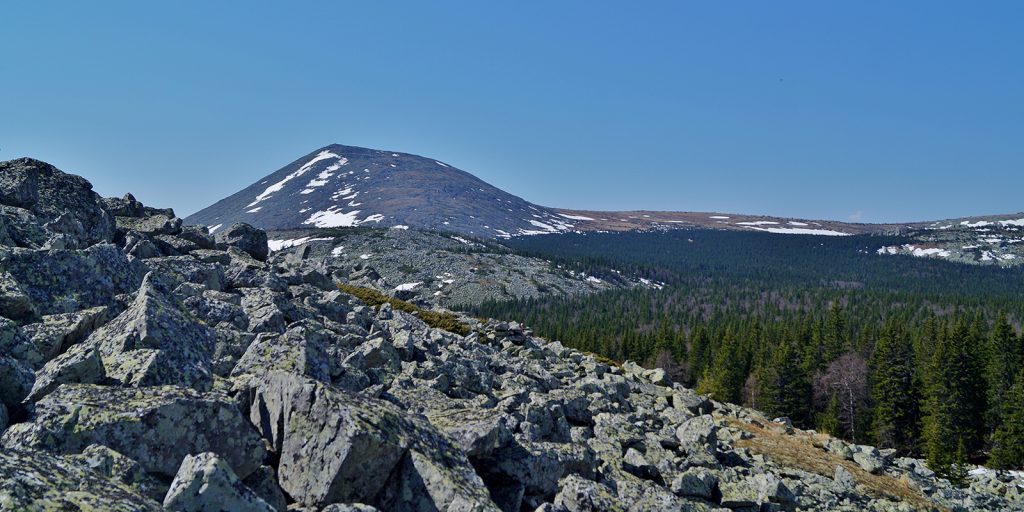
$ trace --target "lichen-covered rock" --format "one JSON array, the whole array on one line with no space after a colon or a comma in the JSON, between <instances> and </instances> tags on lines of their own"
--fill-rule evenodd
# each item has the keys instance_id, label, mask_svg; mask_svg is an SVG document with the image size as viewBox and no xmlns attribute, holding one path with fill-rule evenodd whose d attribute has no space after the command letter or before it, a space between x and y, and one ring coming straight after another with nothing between
<instances>
[{"instance_id":1,"label":"lichen-covered rock","mask_svg":"<svg viewBox=\"0 0 1024 512\"><path fill-rule=\"evenodd\" d=\"M496 450L507 446L512 440L512 425L516 421L506 414L494 409L470 409L448 408L428 412L427 417L431 424L452 438L460 449L470 457L485 457L491 454Z\"/></svg>"},{"instance_id":2,"label":"lichen-covered rock","mask_svg":"<svg viewBox=\"0 0 1024 512\"><path fill-rule=\"evenodd\" d=\"M324 382L331 382L331 370L326 347L329 337L322 328L318 329L300 322L292 325L284 335L262 333L257 336L239 360L232 371L232 376L253 375L264 375L272 371L288 372L309 377Z\"/></svg>"},{"instance_id":3,"label":"lichen-covered rock","mask_svg":"<svg viewBox=\"0 0 1024 512\"><path fill-rule=\"evenodd\" d=\"M37 314L44 315L75 312L87 308L110 305L116 302L116 295L132 292L137 289L143 277L142 268L135 262L131 262L116 246L109 244L96 244L84 250L46 250L8 249L0 250L0 267L10 274L31 301ZM4 313L7 318L19 318Z\"/></svg>"},{"instance_id":4,"label":"lichen-covered rock","mask_svg":"<svg viewBox=\"0 0 1024 512\"><path fill-rule=\"evenodd\" d=\"M69 383L94 384L102 382L106 375L102 360L98 351L94 346L77 345L67 352L50 361L37 372L34 385L27 399L32 402L36 402L62 384Z\"/></svg>"},{"instance_id":5,"label":"lichen-covered rock","mask_svg":"<svg viewBox=\"0 0 1024 512\"><path fill-rule=\"evenodd\" d=\"M103 445L95 444L89 446L80 454L65 456L64 458L85 468L125 485L137 493L155 500L162 500L167 491L167 485L148 475L139 463Z\"/></svg>"},{"instance_id":6,"label":"lichen-covered rock","mask_svg":"<svg viewBox=\"0 0 1024 512\"><path fill-rule=\"evenodd\" d=\"M380 510L375 507L368 505L358 503L354 504L332 504L323 508L318 512L377 512Z\"/></svg>"},{"instance_id":7,"label":"lichen-covered rock","mask_svg":"<svg viewBox=\"0 0 1024 512\"><path fill-rule=\"evenodd\" d=\"M210 329L184 314L151 272L138 291L135 300L123 313L91 335L83 344L97 347L102 356L107 376L126 386L146 386L170 384L194 387L198 389L208 389L212 381L210 360L216 336Z\"/></svg>"},{"instance_id":8,"label":"lichen-covered rock","mask_svg":"<svg viewBox=\"0 0 1024 512\"><path fill-rule=\"evenodd\" d=\"M259 261L266 261L269 253L266 232L244 223L236 223L227 229L219 231L215 234L216 241L218 248L225 249L228 247L235 247L247 253Z\"/></svg>"},{"instance_id":9,"label":"lichen-covered rock","mask_svg":"<svg viewBox=\"0 0 1024 512\"><path fill-rule=\"evenodd\" d=\"M43 316L41 322L27 325L22 328L24 332L41 352L46 361L54 358L85 338L112 317L112 309L105 306L100 306L70 313Z\"/></svg>"},{"instance_id":10,"label":"lichen-covered rock","mask_svg":"<svg viewBox=\"0 0 1024 512\"><path fill-rule=\"evenodd\" d=\"M149 216L134 217L116 216L116 225L118 232L123 233L133 231L148 236L167 235L171 235L179 233L181 229L182 220L171 215L161 214L157 214Z\"/></svg>"},{"instance_id":11,"label":"lichen-covered rock","mask_svg":"<svg viewBox=\"0 0 1024 512\"><path fill-rule=\"evenodd\" d=\"M612 490L594 481L585 479L576 475L570 475L558 483L559 491L554 501L555 505L562 507L570 512L610 512L627 510L625 505L619 501Z\"/></svg>"},{"instance_id":12,"label":"lichen-covered rock","mask_svg":"<svg viewBox=\"0 0 1024 512\"><path fill-rule=\"evenodd\" d=\"M33 367L37 367L43 363L43 355L32 341L27 338L20 327L14 322L8 319L0 317L0 354L4 354L26 363Z\"/></svg>"},{"instance_id":13,"label":"lichen-covered rock","mask_svg":"<svg viewBox=\"0 0 1024 512\"><path fill-rule=\"evenodd\" d=\"M125 486L77 464L40 451L18 450L0 450L0 511L59 511L70 510L79 511L100 510L114 512L140 512L147 511L158 512L162 510L158 503L134 492Z\"/></svg>"},{"instance_id":14,"label":"lichen-covered rock","mask_svg":"<svg viewBox=\"0 0 1024 512\"><path fill-rule=\"evenodd\" d=\"M175 475L180 462L186 455L211 451L226 459L238 476L247 476L261 465L265 451L259 435L239 411L234 401L218 393L200 393L188 388L169 386L132 389L89 385L63 385L37 403L33 422L20 424L4 433L2 443L5 448L29 448L53 451L59 453L79 453L91 444L103 444L139 462L147 472L168 477Z\"/></svg>"},{"instance_id":15,"label":"lichen-covered rock","mask_svg":"<svg viewBox=\"0 0 1024 512\"><path fill-rule=\"evenodd\" d=\"M163 501L164 508L174 511L189 512L217 512L225 510L241 510L257 512L277 512L238 479L228 464L214 453L205 452L200 454L186 456L181 465Z\"/></svg>"},{"instance_id":16,"label":"lichen-covered rock","mask_svg":"<svg viewBox=\"0 0 1024 512\"><path fill-rule=\"evenodd\" d=\"M12 274L6 271L0 271L0 316L15 319L26 319L35 316L36 312L36 307L27 293L20 286ZM2 252L0 254L0 263L4 262Z\"/></svg>"},{"instance_id":17,"label":"lichen-covered rock","mask_svg":"<svg viewBox=\"0 0 1024 512\"><path fill-rule=\"evenodd\" d=\"M218 264L205 263L188 256L168 256L145 259L144 265L149 269L158 273L169 288L173 289L183 283L192 283L201 285L210 290L221 290L225 279L223 267Z\"/></svg>"},{"instance_id":18,"label":"lichen-covered rock","mask_svg":"<svg viewBox=\"0 0 1024 512\"><path fill-rule=\"evenodd\" d=\"M47 163L28 158L0 162L0 203L29 210L38 218L40 223L48 223L62 216L68 220L63 225L74 224L80 232L55 231L75 236L76 242L82 247L112 240L114 229L113 219L105 209L101 197L93 191L91 183L79 176L64 173Z\"/></svg>"},{"instance_id":19,"label":"lichen-covered rock","mask_svg":"<svg viewBox=\"0 0 1024 512\"><path fill-rule=\"evenodd\" d=\"M321 506L337 502L361 502L392 510L453 509L472 508L480 510L495 509L483 484L463 454L446 438L424 422L414 422L391 404L338 392L319 382L290 374L271 373L253 388L250 418L260 429L280 458L279 477L282 488L297 501L308 506Z\"/></svg>"}]
</instances>

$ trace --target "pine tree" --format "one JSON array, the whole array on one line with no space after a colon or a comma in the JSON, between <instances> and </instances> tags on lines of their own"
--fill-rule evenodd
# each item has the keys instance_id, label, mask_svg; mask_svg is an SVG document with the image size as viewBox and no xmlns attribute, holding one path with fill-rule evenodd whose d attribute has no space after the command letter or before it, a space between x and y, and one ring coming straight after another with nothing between
<instances>
[{"instance_id":1,"label":"pine tree","mask_svg":"<svg viewBox=\"0 0 1024 512\"><path fill-rule=\"evenodd\" d=\"M890 324L877 342L870 364L871 397L874 403L872 422L872 429L877 445L883 448L893 448L908 454L914 452L918 437L919 410L918 405L919 396L915 373L914 349L905 333Z\"/></svg>"},{"instance_id":2,"label":"pine tree","mask_svg":"<svg viewBox=\"0 0 1024 512\"><path fill-rule=\"evenodd\" d=\"M1007 402L1007 394L1013 384L1016 375L1022 368L1022 363L1019 345L1011 327L1004 314L1000 314L988 341L986 376L988 388L988 418L989 432L996 430L1002 422Z\"/></svg>"},{"instance_id":3,"label":"pine tree","mask_svg":"<svg viewBox=\"0 0 1024 512\"><path fill-rule=\"evenodd\" d=\"M793 341L783 341L774 350L768 366L759 370L759 380L762 386L762 398L764 411L772 416L786 416L799 426L808 426L811 419L811 385L802 365L802 361Z\"/></svg>"},{"instance_id":4,"label":"pine tree","mask_svg":"<svg viewBox=\"0 0 1024 512\"><path fill-rule=\"evenodd\" d=\"M739 401L741 393L747 374L744 364L745 359L741 353L738 342L734 339L729 330L727 330L725 339L721 342L715 355L713 364L705 372L698 389L701 393L712 394L716 400L735 403Z\"/></svg>"},{"instance_id":5,"label":"pine tree","mask_svg":"<svg viewBox=\"0 0 1024 512\"><path fill-rule=\"evenodd\" d=\"M1005 396L1005 405L1003 409L1003 421L995 433L993 449L991 455L991 466L1000 469L1009 469L1024 468L1024 370L1016 375L1016 381Z\"/></svg>"}]
</instances>

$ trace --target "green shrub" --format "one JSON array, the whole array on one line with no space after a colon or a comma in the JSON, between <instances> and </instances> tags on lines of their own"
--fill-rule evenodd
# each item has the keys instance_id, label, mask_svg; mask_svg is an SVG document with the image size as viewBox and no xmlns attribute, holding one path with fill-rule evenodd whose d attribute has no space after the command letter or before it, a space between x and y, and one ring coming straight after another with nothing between
<instances>
[{"instance_id":1,"label":"green shrub","mask_svg":"<svg viewBox=\"0 0 1024 512\"><path fill-rule=\"evenodd\" d=\"M454 314L447 312L425 310L405 301L390 297L374 289L346 284L337 283L339 290L354 296L370 306L379 306L385 303L391 304L391 308L415 315L432 327L442 329L463 336L469 334L470 330L469 326L462 324Z\"/></svg>"}]
</instances>

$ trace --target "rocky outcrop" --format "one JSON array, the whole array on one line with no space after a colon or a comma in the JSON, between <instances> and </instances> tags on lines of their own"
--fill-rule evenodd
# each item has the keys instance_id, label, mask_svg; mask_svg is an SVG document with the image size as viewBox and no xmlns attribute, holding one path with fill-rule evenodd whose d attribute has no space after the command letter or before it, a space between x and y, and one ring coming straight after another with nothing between
<instances>
[{"instance_id":1,"label":"rocky outcrop","mask_svg":"<svg viewBox=\"0 0 1024 512\"><path fill-rule=\"evenodd\" d=\"M269 253L266 233L262 230L256 228L246 223L237 223L224 230L218 231L215 236L216 243L218 248L225 249L229 247L234 247L243 251L259 261L266 261Z\"/></svg>"}]
</instances>

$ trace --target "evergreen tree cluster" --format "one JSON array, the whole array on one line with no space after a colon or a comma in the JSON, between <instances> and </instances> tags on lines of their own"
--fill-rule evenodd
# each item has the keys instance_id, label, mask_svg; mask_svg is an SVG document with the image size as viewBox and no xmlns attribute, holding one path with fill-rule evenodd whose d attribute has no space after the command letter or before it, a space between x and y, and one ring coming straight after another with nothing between
<instances>
[{"instance_id":1,"label":"evergreen tree cluster","mask_svg":"<svg viewBox=\"0 0 1024 512\"><path fill-rule=\"evenodd\" d=\"M924 456L934 470L955 481L964 479L967 462L984 462L1001 469L1024 467L1024 337L1016 333L1024 316L1024 275L1019 270L973 267L909 257L880 256L867 249L891 242L890 238L789 236L707 231L677 231L661 233L566 235L513 240L510 245L519 252L551 260L554 268L595 275L635 273L665 283L661 289L636 288L575 297L550 297L487 303L469 308L482 316L523 320L540 335L617 360L629 359L663 367L676 379L718 399L755 407L773 416L787 416L797 425L907 454Z\"/></svg>"}]
</instances>

